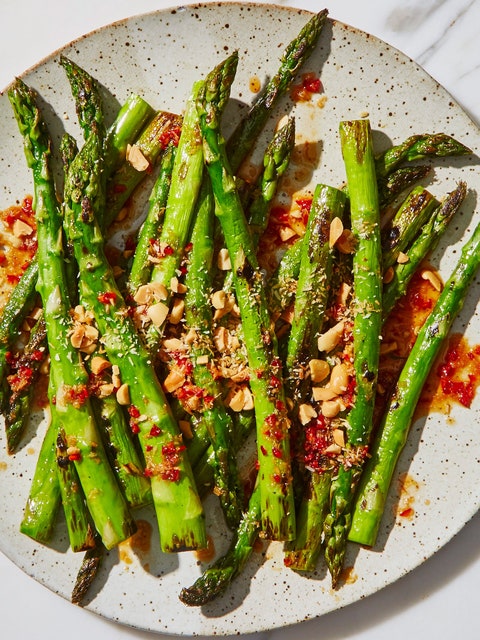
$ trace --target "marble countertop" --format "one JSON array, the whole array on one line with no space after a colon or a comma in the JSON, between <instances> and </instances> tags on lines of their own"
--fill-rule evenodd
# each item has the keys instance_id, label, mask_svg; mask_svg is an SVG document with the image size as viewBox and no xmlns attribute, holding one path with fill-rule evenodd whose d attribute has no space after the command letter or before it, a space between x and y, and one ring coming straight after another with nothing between
<instances>
[{"instance_id":1,"label":"marble countertop","mask_svg":"<svg viewBox=\"0 0 480 640\"><path fill-rule=\"evenodd\" d=\"M480 515L476 515L456 537L432 558L401 580L365 600L311 622L258 635L259 640L289 640L295 638L331 640L396 640L408 636L411 640L460 636L466 640L478 638L478 579L480 575ZM329 5L330 16L378 36L411 57L443 85L476 122L480 125L480 46L478 38L480 19L480 0L367 0L361 3L356 0L336 0ZM0 42L0 87L6 86L12 78L67 42L96 28L125 17L174 5L170 0L81 0L52 0L42 3L31 0L2 0L0 4L0 23L2 31ZM0 553L0 627L4 637L14 640L30 637L39 640L66 637L72 640L88 637L101 637L105 640L122 638L152 640L152 634L121 627L74 606L56 596L24 574ZM276 4L318 10L320 5L314 0L277 1Z\"/></svg>"}]
</instances>

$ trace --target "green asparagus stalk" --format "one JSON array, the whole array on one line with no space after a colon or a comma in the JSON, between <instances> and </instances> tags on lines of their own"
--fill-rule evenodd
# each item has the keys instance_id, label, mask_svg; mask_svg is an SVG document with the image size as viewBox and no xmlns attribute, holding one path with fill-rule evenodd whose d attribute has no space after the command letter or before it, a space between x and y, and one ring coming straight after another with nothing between
<instances>
[{"instance_id":1,"label":"green asparagus stalk","mask_svg":"<svg viewBox=\"0 0 480 640\"><path fill-rule=\"evenodd\" d=\"M330 234L331 223L335 219L342 221L346 198L345 194L334 188L319 184L315 190L303 242L297 291L294 308L294 315L287 348L286 366L289 397L295 402L292 412L297 424L299 419L296 413L298 406L310 401L310 387L305 385L307 379L306 370L309 361L318 350L316 343L325 321L327 306L330 296L330 285L332 274L333 252ZM295 539L286 545L285 565L298 570L311 570L321 550L321 533L324 519L327 514L331 473L326 471L322 473L308 472L307 489L301 500L297 521L297 533ZM298 437L299 444L302 440L301 432Z\"/></svg>"},{"instance_id":2,"label":"green asparagus stalk","mask_svg":"<svg viewBox=\"0 0 480 640\"><path fill-rule=\"evenodd\" d=\"M306 487L297 514L297 535L294 541L287 543L284 556L284 564L291 569L298 571L314 571L322 549L323 535L323 524L328 511L332 475L332 471L325 471L321 473L315 472L310 473L306 483Z\"/></svg>"},{"instance_id":3,"label":"green asparagus stalk","mask_svg":"<svg viewBox=\"0 0 480 640\"><path fill-rule=\"evenodd\" d=\"M159 173L150 196L147 216L140 230L129 275L127 285L129 291L133 296L140 286L146 284L150 279L153 266L151 259L152 244L159 236L171 183L172 174L176 150L174 145L170 144L163 153L160 163Z\"/></svg>"},{"instance_id":4,"label":"green asparagus stalk","mask_svg":"<svg viewBox=\"0 0 480 640\"><path fill-rule=\"evenodd\" d=\"M7 355L18 336L18 332L25 317L33 307L37 294L36 289L36 285L38 274L38 264L36 255L22 275L18 283L12 292L2 311L0 320L0 391L2 395L0 406L4 407L7 399L5 395L7 389L4 385L6 375L8 370Z\"/></svg>"},{"instance_id":5,"label":"green asparagus stalk","mask_svg":"<svg viewBox=\"0 0 480 640\"><path fill-rule=\"evenodd\" d=\"M299 383L303 377L305 365L311 355L324 322L330 290L329 283L331 279L333 251L330 236L330 224L337 217L341 223L346 200L345 194L334 188L319 184L315 189L310 213L302 243L302 249L291 331L289 336L286 365L290 395L295 401L300 399L297 394Z\"/></svg>"},{"instance_id":6,"label":"green asparagus stalk","mask_svg":"<svg viewBox=\"0 0 480 640\"><path fill-rule=\"evenodd\" d=\"M192 246L189 256L189 268L186 276L185 317L187 330L194 330L197 337L191 348L191 355L193 363L193 380L196 386L202 389L204 405L201 415L201 420L209 435L214 455L212 462L214 471L216 491L228 526L233 529L237 527L241 517L243 505L243 493L237 468L236 451L233 445L233 422L224 405L221 385L214 377L208 365L213 351L213 337L212 333L213 319L210 300L212 285L211 275L214 251L213 235L214 219L214 204L209 181L205 180L201 189L195 222L191 238Z\"/></svg>"},{"instance_id":7,"label":"green asparagus stalk","mask_svg":"<svg viewBox=\"0 0 480 640\"><path fill-rule=\"evenodd\" d=\"M107 548L110 548L131 535L134 529L134 524L109 464L94 422L87 390L88 378L78 353L71 343L70 336L71 325L68 293L65 278L63 258L62 221L49 164L50 138L35 101L35 95L21 80L17 80L8 93L24 142L27 163L32 170L34 181L35 207L37 222L39 275L37 286L43 302L51 363L51 371L57 386L54 403L69 446L69 455L75 460L77 469L93 521Z\"/></svg>"},{"instance_id":8,"label":"green asparagus stalk","mask_svg":"<svg viewBox=\"0 0 480 640\"><path fill-rule=\"evenodd\" d=\"M69 536L70 548L75 552L84 551L93 547L95 543L93 530L91 524L85 499L74 464L68 457L68 448L65 436L61 429L55 409L52 413L52 427L57 432L56 449L56 465L59 482L60 494Z\"/></svg>"},{"instance_id":9,"label":"green asparagus stalk","mask_svg":"<svg viewBox=\"0 0 480 640\"><path fill-rule=\"evenodd\" d=\"M78 121L85 138L88 138L92 130L95 126L99 126L103 127L103 113L101 107L101 101L96 82L92 76L77 64L62 54L59 61L66 73L75 100L75 104Z\"/></svg>"},{"instance_id":10,"label":"green asparagus stalk","mask_svg":"<svg viewBox=\"0 0 480 640\"><path fill-rule=\"evenodd\" d=\"M289 118L286 124L277 131L266 148L263 159L263 168L256 187L251 197L251 201L247 208L248 212L248 222L251 230L254 246L257 247L261 236L267 227L269 209L272 201L277 192L279 180L284 174L290 162L291 155L295 144L295 118Z\"/></svg>"},{"instance_id":11,"label":"green asparagus stalk","mask_svg":"<svg viewBox=\"0 0 480 640\"><path fill-rule=\"evenodd\" d=\"M386 207L394 201L402 193L411 188L421 180L425 178L433 171L429 165L414 165L412 166L401 167L394 170L389 174L383 177L377 179L378 192L379 196L379 203L382 208Z\"/></svg>"},{"instance_id":12,"label":"green asparagus stalk","mask_svg":"<svg viewBox=\"0 0 480 640\"><path fill-rule=\"evenodd\" d=\"M9 376L10 391L8 401L4 414L7 444L7 451L10 455L14 453L25 430L26 424L30 415L30 409L36 382L40 374L40 370L46 356L46 329L43 317L36 322L31 332L30 338L22 353L18 358L15 364L15 373L11 374L15 380L13 382Z\"/></svg>"},{"instance_id":13,"label":"green asparagus stalk","mask_svg":"<svg viewBox=\"0 0 480 640\"><path fill-rule=\"evenodd\" d=\"M404 162L410 162L423 159L430 157L441 157L467 155L472 153L471 149L444 133L437 133L433 134L420 134L414 135L408 138L403 142L388 149L375 158L375 169L378 177L382 178L390 174Z\"/></svg>"},{"instance_id":14,"label":"green asparagus stalk","mask_svg":"<svg viewBox=\"0 0 480 640\"><path fill-rule=\"evenodd\" d=\"M125 160L127 153L128 146L132 144L141 134L145 127L153 120L155 113L152 107L142 98L136 94L131 94L122 105L118 112L114 121L107 131L105 142L105 166L104 170L107 176L111 175Z\"/></svg>"},{"instance_id":15,"label":"green asparagus stalk","mask_svg":"<svg viewBox=\"0 0 480 640\"><path fill-rule=\"evenodd\" d=\"M397 211L393 218L389 223L382 231L382 252L383 268L384 272L395 264L399 255L407 250L407 248L416 237L421 228L430 217L439 204L432 194L422 187L418 186L411 190L407 197Z\"/></svg>"},{"instance_id":16,"label":"green asparagus stalk","mask_svg":"<svg viewBox=\"0 0 480 640\"><path fill-rule=\"evenodd\" d=\"M83 559L75 581L71 596L71 601L73 604L82 605L91 586L97 574L104 556L105 549L99 540L97 540L95 546L86 552Z\"/></svg>"},{"instance_id":17,"label":"green asparagus stalk","mask_svg":"<svg viewBox=\"0 0 480 640\"><path fill-rule=\"evenodd\" d=\"M138 161L129 158L117 168L107 182L107 189L106 204L102 226L105 230L114 222L136 188L151 171L156 164L162 152L172 141L178 140L182 119L179 115L167 112L159 112L146 126L132 146Z\"/></svg>"},{"instance_id":18,"label":"green asparagus stalk","mask_svg":"<svg viewBox=\"0 0 480 640\"><path fill-rule=\"evenodd\" d=\"M197 106L204 143L205 161L212 183L216 206L215 210L223 232L232 265L234 287L240 312L245 343L250 368L252 373L250 383L254 399L257 429L257 441L259 464L259 476L262 510L262 528L267 538L280 539L292 539L295 534L295 520L291 474L289 439L289 422L285 403L280 360L277 353L276 341L267 307L262 275L258 265L252 240L233 176L229 168L223 140L219 130L221 110L218 106L218 75L226 68L233 79L239 57L233 53L225 63L212 71L198 97Z\"/></svg>"},{"instance_id":19,"label":"green asparagus stalk","mask_svg":"<svg viewBox=\"0 0 480 640\"><path fill-rule=\"evenodd\" d=\"M119 400L128 406L132 429L138 433L146 463L145 473L151 480L153 499L159 527L162 550L169 551L206 546L206 540L203 510L195 485L178 426L169 407L149 356L137 332L104 253L104 240L95 216L98 207L102 210L102 187L97 178L97 164L101 161L102 141L92 134L70 167L65 212L65 220L68 239L73 245L79 269L81 298L95 318L107 356L111 364L118 367L122 384Z\"/></svg>"},{"instance_id":20,"label":"green asparagus stalk","mask_svg":"<svg viewBox=\"0 0 480 640\"><path fill-rule=\"evenodd\" d=\"M104 443L111 465L115 471L121 488L130 507L137 508L151 503L152 499L150 481L143 475L143 462L133 439L130 427L122 407L118 402L114 394L108 396L93 399L93 406L95 417L103 438Z\"/></svg>"},{"instance_id":21,"label":"green asparagus stalk","mask_svg":"<svg viewBox=\"0 0 480 640\"><path fill-rule=\"evenodd\" d=\"M434 250L440 238L446 230L452 218L458 210L466 195L466 186L464 182L460 182L455 190L451 192L437 208L435 212L422 228L419 235L408 249L408 261L395 265L392 280L384 284L382 297L383 317L387 318L398 299L406 293L409 282L421 263L430 252Z\"/></svg>"},{"instance_id":22,"label":"green asparagus stalk","mask_svg":"<svg viewBox=\"0 0 480 640\"><path fill-rule=\"evenodd\" d=\"M480 261L480 224L464 245L459 259L432 311L419 332L414 345L401 372L381 426L370 450L370 456L360 480L349 536L350 540L370 546L374 546L384 510L387 495L399 456L404 446L423 385L457 315L463 306L467 290L477 271Z\"/></svg>"},{"instance_id":23,"label":"green asparagus stalk","mask_svg":"<svg viewBox=\"0 0 480 640\"><path fill-rule=\"evenodd\" d=\"M168 308L171 298L171 281L177 275L191 231L195 207L202 182L203 172L203 152L195 104L196 96L202 82L196 82L187 101L180 138L175 156L170 188L168 195L163 222L158 240L159 254L151 275L151 281L167 293L160 303ZM162 322L152 321L146 331L146 344L153 355L159 346L166 320L166 315Z\"/></svg>"},{"instance_id":24,"label":"green asparagus stalk","mask_svg":"<svg viewBox=\"0 0 480 640\"><path fill-rule=\"evenodd\" d=\"M192 586L183 588L179 596L183 603L190 606L201 606L208 603L224 593L235 577L242 571L251 555L260 530L261 510L260 489L257 485L249 501L249 505L232 540L228 551L199 577Z\"/></svg>"},{"instance_id":25,"label":"green asparagus stalk","mask_svg":"<svg viewBox=\"0 0 480 640\"><path fill-rule=\"evenodd\" d=\"M46 543L50 540L56 521L58 510L61 504L60 483L57 475L56 458L56 444L57 432L56 425L50 422L42 442L33 478L30 486L29 493L20 527L22 533L41 543Z\"/></svg>"},{"instance_id":26,"label":"green asparagus stalk","mask_svg":"<svg viewBox=\"0 0 480 640\"><path fill-rule=\"evenodd\" d=\"M281 60L280 66L276 73L268 82L249 111L246 117L242 119L228 141L226 151L232 172L236 173L241 164L252 148L278 100L287 92L299 70L313 52L329 12L325 9L313 16L301 30L295 39L290 42L284 51Z\"/></svg>"},{"instance_id":27,"label":"green asparagus stalk","mask_svg":"<svg viewBox=\"0 0 480 640\"><path fill-rule=\"evenodd\" d=\"M332 585L336 585L343 565L346 543L351 520L354 491L363 464L371 429L378 370L382 308L381 297L382 289L380 230L378 196L370 125L367 119L340 123L340 136L349 192L352 230L356 241L356 249L353 257L354 301L353 341L356 394L354 404L347 417L348 424L345 463L340 466L332 482L330 513L326 516L324 526L326 560L332 577Z\"/></svg>"}]
</instances>

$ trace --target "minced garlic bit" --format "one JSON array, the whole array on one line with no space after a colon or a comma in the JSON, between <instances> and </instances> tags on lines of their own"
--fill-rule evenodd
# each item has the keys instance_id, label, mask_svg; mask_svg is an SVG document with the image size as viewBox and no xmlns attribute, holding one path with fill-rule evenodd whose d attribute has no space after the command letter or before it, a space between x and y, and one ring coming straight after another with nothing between
<instances>
[{"instance_id":1,"label":"minced garlic bit","mask_svg":"<svg viewBox=\"0 0 480 640\"><path fill-rule=\"evenodd\" d=\"M400 251L397 257L397 263L401 264L405 264L408 263L409 259L408 255L403 252Z\"/></svg>"},{"instance_id":2,"label":"minced garlic bit","mask_svg":"<svg viewBox=\"0 0 480 640\"><path fill-rule=\"evenodd\" d=\"M142 152L140 148L136 145L132 145L128 144L126 152L126 159L136 170L140 172L145 171L149 168L150 164L149 162Z\"/></svg>"}]
</instances>

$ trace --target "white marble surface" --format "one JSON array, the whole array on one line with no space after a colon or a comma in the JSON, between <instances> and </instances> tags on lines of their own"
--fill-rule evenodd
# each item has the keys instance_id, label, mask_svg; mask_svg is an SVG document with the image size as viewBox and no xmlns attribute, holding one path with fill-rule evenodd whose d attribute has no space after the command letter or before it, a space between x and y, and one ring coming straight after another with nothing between
<instances>
[{"instance_id":1,"label":"white marble surface","mask_svg":"<svg viewBox=\"0 0 480 640\"><path fill-rule=\"evenodd\" d=\"M477 515L445 548L407 577L363 601L317 620L269 633L258 634L259 640L288 640L296 638L331 640L397 640L406 636L413 640L458 637L468 640L478 638L478 581L480 574L480 515ZM480 124L480 44L478 38L480 19L480 0L348 0L336 0L325 4L333 17L376 35L401 50L419 63L452 94L476 122ZM131 15L175 5L171 0L45 0L0 0L0 87L4 87L13 77L70 40L105 24ZM2 637L12 640L22 640L28 637L38 640L68 637L72 640L88 637L111 639L154 639L151 634L120 627L76 607L54 595L21 572L0 553L0 626ZM317 11L321 7L316 0L282 1L276 3Z\"/></svg>"}]
</instances>

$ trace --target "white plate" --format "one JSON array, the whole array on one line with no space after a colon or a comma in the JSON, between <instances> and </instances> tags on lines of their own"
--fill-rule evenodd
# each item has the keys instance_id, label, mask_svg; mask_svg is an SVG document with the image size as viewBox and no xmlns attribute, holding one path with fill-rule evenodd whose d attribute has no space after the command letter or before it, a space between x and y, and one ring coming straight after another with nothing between
<instances>
[{"instance_id":1,"label":"white plate","mask_svg":"<svg viewBox=\"0 0 480 640\"><path fill-rule=\"evenodd\" d=\"M377 546L371 551L350 545L346 565L355 565L349 582L333 593L322 562L314 576L303 577L283 568L281 546L273 543L262 554L254 554L246 569L223 598L201 609L184 607L177 598L181 587L190 585L201 571L192 553L169 557L158 552L154 525L150 552L127 563L111 551L96 581L87 609L136 628L174 634L204 635L248 633L276 628L318 616L351 603L388 585L423 562L451 539L477 510L480 504L480 439L478 435L479 400L470 410L455 408L449 421L436 413L416 423L398 466L398 474L407 471L418 484L414 497L415 518L396 522L394 514L398 494L394 483ZM183 7L128 19L87 35L62 51L90 71L120 104L131 91L140 93L157 108L181 111L193 82L236 48L240 52L240 64L225 125L229 130L243 105L255 99L249 88L253 75L263 82L276 71L282 50L311 15L306 12L272 5L226 4ZM321 37L321 42L305 69L321 74L327 100L322 109L314 104L294 104L286 97L277 110L277 117L290 110L296 114L299 145L309 142L319 155L302 189L319 181L340 185L344 177L337 136L339 120L359 117L368 111L379 148L415 133L438 131L449 133L476 150L480 149L480 131L442 88L413 62L378 39L342 24L329 21ZM17 532L40 444L41 430L13 457L6 456L3 431L0 436L0 494L3 510L0 526L0 549L33 578L68 599L81 559L70 552L61 521L52 548L42 547ZM472 189L454 225L433 258L444 276L448 275L464 237L470 232L479 214L473 214L480 177L474 158L435 162L435 179L429 188L439 197L451 190L461 176ZM31 180L6 94L0 96L0 208L4 209L31 191ZM45 103L44 112L57 138L62 127L79 136L69 89L56 53L25 74L24 79L39 91ZM479 333L478 280L454 328L475 343ZM216 523L218 514L209 510L208 526L216 539L216 551L221 554L228 542ZM151 520L149 511L138 515Z\"/></svg>"}]
</instances>

